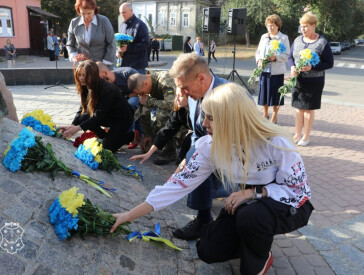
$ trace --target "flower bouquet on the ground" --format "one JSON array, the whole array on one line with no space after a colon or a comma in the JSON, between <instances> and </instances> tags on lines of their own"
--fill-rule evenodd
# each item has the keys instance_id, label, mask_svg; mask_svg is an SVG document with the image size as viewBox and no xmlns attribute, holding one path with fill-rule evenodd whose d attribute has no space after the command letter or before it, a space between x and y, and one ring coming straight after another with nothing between
<instances>
[{"instance_id":1,"label":"flower bouquet on the ground","mask_svg":"<svg viewBox=\"0 0 364 275\"><path fill-rule=\"evenodd\" d=\"M260 76L265 69L267 65L271 62L269 58L274 55L277 55L285 53L286 49L286 48L283 43L282 43L277 40L270 40L269 44L269 48L267 53L264 57L262 61L261 66L260 68L256 68L251 76L248 81L249 84L254 84L255 80L255 78Z\"/></svg>"},{"instance_id":2,"label":"flower bouquet on the ground","mask_svg":"<svg viewBox=\"0 0 364 275\"><path fill-rule=\"evenodd\" d=\"M69 168L56 157L51 145L47 142L46 146L42 141L42 137L34 135L30 128L23 128L20 132L18 137L15 138L8 146L4 153L5 156L3 162L6 168L13 172L20 170L20 169L25 172L42 171L49 172L51 177L53 180L59 171L63 171L68 176L77 176L78 178L94 187L107 196L112 197L109 193L104 190L108 188L102 187L103 182L89 177Z\"/></svg>"},{"instance_id":3,"label":"flower bouquet on the ground","mask_svg":"<svg viewBox=\"0 0 364 275\"><path fill-rule=\"evenodd\" d=\"M314 66L318 64L320 62L319 57L316 52L312 52L310 49L301 50L299 54L300 55L296 68L297 75L289 77L288 82L288 83L282 86L277 90L280 94L280 101L287 93L291 91L291 89L295 87L297 82L297 78L299 75L302 68L306 66Z\"/></svg>"},{"instance_id":4,"label":"flower bouquet on the ground","mask_svg":"<svg viewBox=\"0 0 364 275\"><path fill-rule=\"evenodd\" d=\"M80 137L75 140L74 145L77 149L75 153L75 156L92 169L95 170L99 169L104 170L110 172L114 170L120 171L123 175L131 175L138 179L143 179L141 173L137 170L135 166L127 166L121 165L114 155L110 150L104 149L101 142L97 138L95 133L91 132L84 132Z\"/></svg>"},{"instance_id":5,"label":"flower bouquet on the ground","mask_svg":"<svg viewBox=\"0 0 364 275\"><path fill-rule=\"evenodd\" d=\"M60 240L66 239L74 234L78 234L83 237L90 233L94 233L98 235L118 235L122 234L126 235L132 232L124 226L129 224L119 225L116 230L112 233L109 232L116 220L111 213L104 211L97 205L93 205L89 199L84 200L84 194L77 193L78 189L79 188L73 187L61 193L59 197L53 202L49 209L49 215L51 224L54 225L56 233Z\"/></svg>"},{"instance_id":6,"label":"flower bouquet on the ground","mask_svg":"<svg viewBox=\"0 0 364 275\"><path fill-rule=\"evenodd\" d=\"M52 120L51 116L47 114L42 110L41 109L37 109L32 112L28 113L25 114L22 119L21 122L23 125L28 126L41 133L48 136L58 137L62 136L59 129L57 128L55 123Z\"/></svg>"},{"instance_id":7,"label":"flower bouquet on the ground","mask_svg":"<svg viewBox=\"0 0 364 275\"><path fill-rule=\"evenodd\" d=\"M125 223L117 227L113 233L109 232L116 220L116 219L110 212L102 210L99 206L95 205L88 199L85 200L83 194L77 192L79 188L73 187L68 190L62 192L49 208L49 215L51 224L54 225L56 233L61 241L78 233L81 237L85 237L87 234L108 235L115 236L120 235L130 241L137 238L159 245L166 245L177 250L181 250L170 241L161 237L159 223L156 227L156 232L151 231L142 233L130 231L128 227L129 223Z\"/></svg>"}]
</instances>

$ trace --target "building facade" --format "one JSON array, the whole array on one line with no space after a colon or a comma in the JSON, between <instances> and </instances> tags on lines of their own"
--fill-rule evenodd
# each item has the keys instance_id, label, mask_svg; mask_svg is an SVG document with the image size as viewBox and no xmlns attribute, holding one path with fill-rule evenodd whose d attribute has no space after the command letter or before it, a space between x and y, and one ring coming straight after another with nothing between
<instances>
[{"instance_id":1,"label":"building facade","mask_svg":"<svg viewBox=\"0 0 364 275\"><path fill-rule=\"evenodd\" d=\"M6 39L9 38L16 48L18 54L41 54L44 50L44 40L46 32L48 28L48 22L54 18L58 18L58 16L46 12L40 8L41 6L40 0L0 0L0 50L1 55L4 55L3 47L4 47Z\"/></svg>"},{"instance_id":2,"label":"building facade","mask_svg":"<svg viewBox=\"0 0 364 275\"><path fill-rule=\"evenodd\" d=\"M151 33L153 32L158 35L168 34L171 35L180 35L184 37L188 36L192 37L192 41L195 41L195 37L197 36L197 30L202 28L202 24L203 8L208 7L216 7L216 1L198 0L179 1L157 0L148 1L144 0L132 0L133 10L135 15L146 23Z\"/></svg>"}]
</instances>

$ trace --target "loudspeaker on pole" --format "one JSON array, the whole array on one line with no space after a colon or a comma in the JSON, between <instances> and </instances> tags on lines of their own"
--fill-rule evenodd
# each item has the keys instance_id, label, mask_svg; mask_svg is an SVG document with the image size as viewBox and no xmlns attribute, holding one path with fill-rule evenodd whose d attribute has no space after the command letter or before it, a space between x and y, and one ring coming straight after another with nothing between
<instances>
[{"instance_id":1,"label":"loudspeaker on pole","mask_svg":"<svg viewBox=\"0 0 364 275\"><path fill-rule=\"evenodd\" d=\"M237 9L230 9L228 13L228 22L227 33L235 35L243 35L245 34L246 22L247 9L245 8L239 8Z\"/></svg>"},{"instance_id":2,"label":"loudspeaker on pole","mask_svg":"<svg viewBox=\"0 0 364 275\"><path fill-rule=\"evenodd\" d=\"M203 25L202 30L203 32L214 33L219 33L220 29L220 24L221 8L213 7L209 7L207 8L203 8Z\"/></svg>"}]
</instances>

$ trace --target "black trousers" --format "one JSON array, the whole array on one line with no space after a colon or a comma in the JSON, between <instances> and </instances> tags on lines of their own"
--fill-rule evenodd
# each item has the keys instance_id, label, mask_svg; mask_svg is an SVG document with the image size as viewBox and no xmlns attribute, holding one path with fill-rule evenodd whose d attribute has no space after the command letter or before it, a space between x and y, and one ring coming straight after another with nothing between
<instances>
[{"instance_id":1,"label":"black trousers","mask_svg":"<svg viewBox=\"0 0 364 275\"><path fill-rule=\"evenodd\" d=\"M99 126L91 127L89 130L93 131L99 138L103 140L103 148L108 149L114 152L124 145L129 144L134 138L134 131L125 131L125 127L121 123L121 121L111 121L105 126L110 128L107 134L104 129ZM80 123L90 118L88 113L84 113L84 114L80 116L79 121ZM130 130L131 124L126 128Z\"/></svg>"},{"instance_id":2,"label":"black trousers","mask_svg":"<svg viewBox=\"0 0 364 275\"><path fill-rule=\"evenodd\" d=\"M152 60L153 62L156 54L156 60L159 61L159 50L152 49Z\"/></svg>"},{"instance_id":3,"label":"black trousers","mask_svg":"<svg viewBox=\"0 0 364 275\"><path fill-rule=\"evenodd\" d=\"M48 50L49 54L50 61L54 61L55 59L55 51L53 50Z\"/></svg>"},{"instance_id":4,"label":"black trousers","mask_svg":"<svg viewBox=\"0 0 364 275\"><path fill-rule=\"evenodd\" d=\"M199 258L208 263L222 262L232 259L240 258L240 273L246 275L256 275L262 270L268 258L274 235L288 233L306 225L313 209L312 205L308 200L298 209L276 201L270 198L264 198L250 204L244 204L239 207L234 215L230 215L222 208L217 219L204 227L200 239L196 245Z\"/></svg>"}]
</instances>

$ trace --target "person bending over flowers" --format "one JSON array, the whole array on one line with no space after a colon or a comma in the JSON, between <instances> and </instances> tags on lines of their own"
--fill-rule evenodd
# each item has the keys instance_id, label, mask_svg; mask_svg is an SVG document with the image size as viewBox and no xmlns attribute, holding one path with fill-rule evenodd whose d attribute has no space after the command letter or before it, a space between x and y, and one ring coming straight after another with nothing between
<instances>
[{"instance_id":1,"label":"person bending over flowers","mask_svg":"<svg viewBox=\"0 0 364 275\"><path fill-rule=\"evenodd\" d=\"M288 233L306 225L313 209L310 202L311 192L307 182L307 176L301 156L296 150L290 134L282 128L269 122L260 115L254 103L243 88L231 82L215 88L202 102L204 117L203 125L209 134L202 137L195 144L195 152L181 172L173 174L163 186L156 186L149 194L145 201L131 210L123 213L113 214L117 219L111 230L112 233L119 225L168 206L180 199L196 188L214 172L222 181L221 192L230 193L217 219L203 227L200 239L196 244L199 257L207 263L226 261L235 258L240 258L240 274L264 274L272 264L273 258L270 251L274 235Z\"/></svg>"},{"instance_id":2,"label":"person bending over flowers","mask_svg":"<svg viewBox=\"0 0 364 275\"><path fill-rule=\"evenodd\" d=\"M95 132L99 139L103 139L103 148L108 149L114 152L124 145L133 140L134 136L134 132L130 130L132 125L133 117L133 113L130 106L125 98L121 94L116 86L104 80L99 78L99 70L95 62L91 61L83 61L77 68L75 75L75 80L77 92L81 97L81 105L71 125L61 127L61 132L65 138L69 138L75 134L80 130L84 131L89 130ZM109 128L108 133L101 127Z\"/></svg>"}]
</instances>

